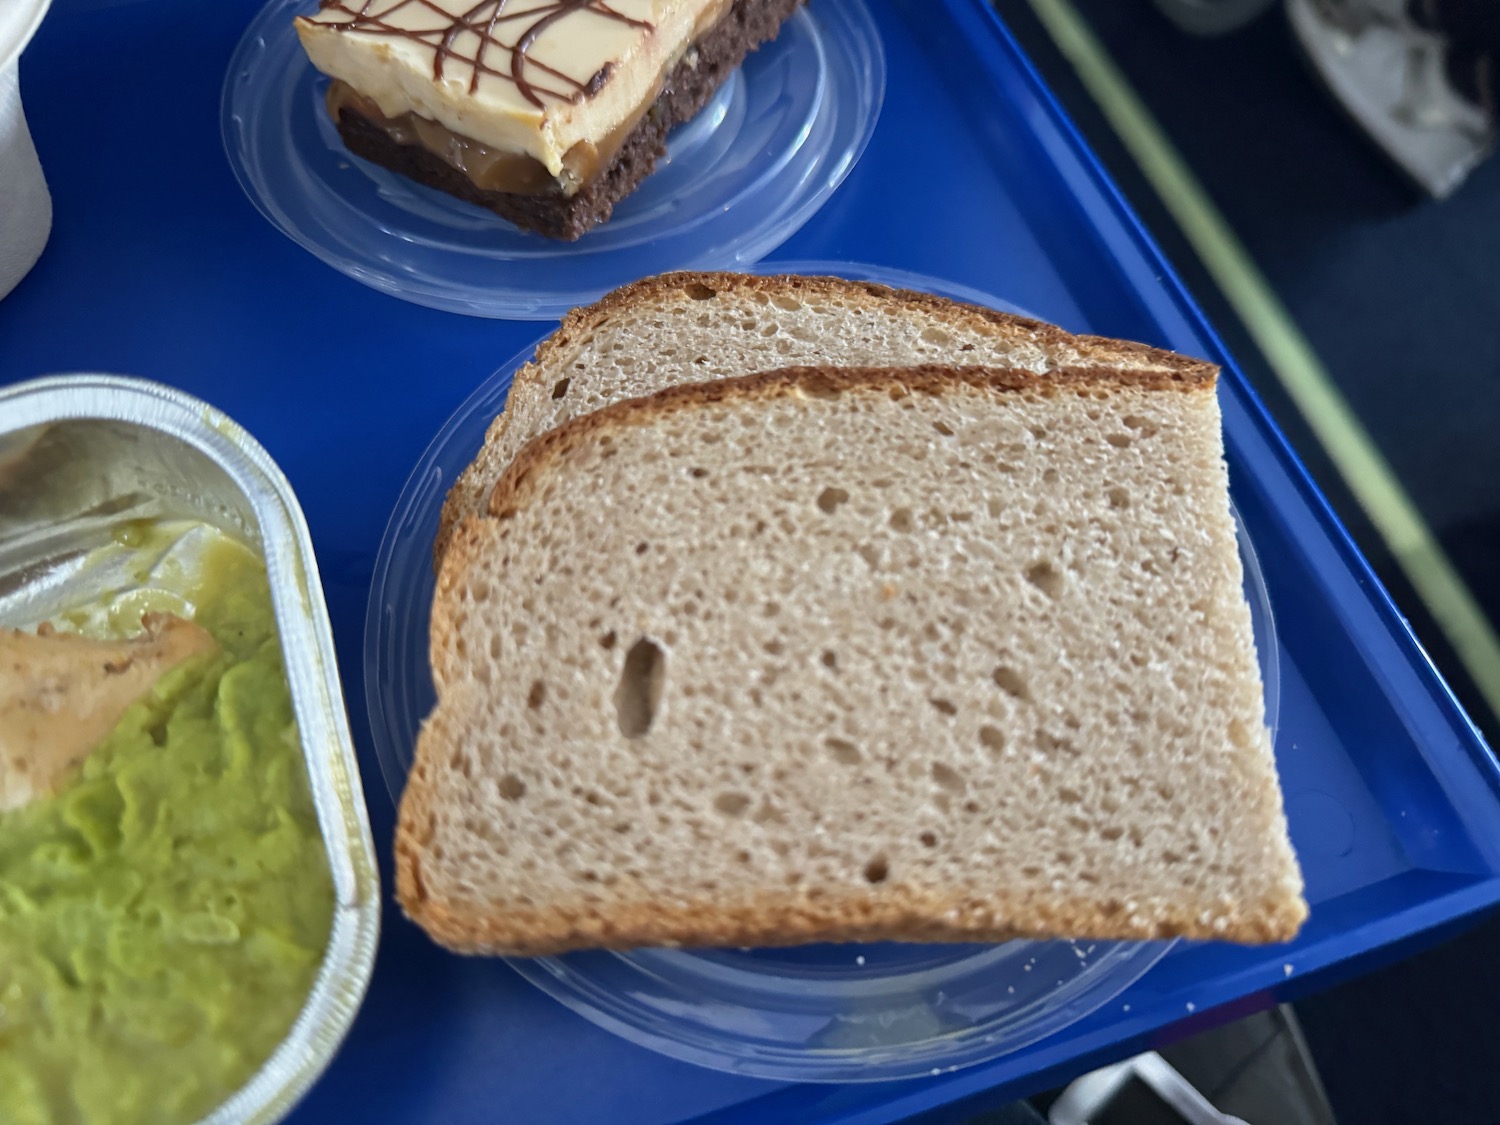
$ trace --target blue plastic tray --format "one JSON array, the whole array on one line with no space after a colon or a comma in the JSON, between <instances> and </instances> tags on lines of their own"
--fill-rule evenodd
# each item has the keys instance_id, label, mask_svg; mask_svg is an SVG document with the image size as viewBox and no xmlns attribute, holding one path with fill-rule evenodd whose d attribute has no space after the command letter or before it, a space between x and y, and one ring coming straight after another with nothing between
<instances>
[{"instance_id":1,"label":"blue plastic tray","mask_svg":"<svg viewBox=\"0 0 1500 1125\"><path fill-rule=\"evenodd\" d=\"M789 1086L728 1076L660 1058L590 1027L495 963L448 956L390 910L372 989L348 1043L292 1121L515 1122L889 1122L927 1111L939 1119L1047 1085L1196 1026L1287 998L1407 951L1500 900L1500 772L1242 380L1231 369L1221 385L1235 498L1262 560L1283 646L1279 756L1294 840L1306 869L1313 915L1303 937L1287 948L1180 947L1119 1001L1059 1034L993 1063L937 1078L871 1086ZM21 67L26 107L57 205L54 238L34 273L0 306L0 382L65 370L109 370L160 379L208 399L252 430L286 471L305 508L320 560L366 785L380 786L362 715L362 619L375 549L407 472L456 405L537 330L533 324L472 320L388 299L330 270L269 227L238 190L219 145L217 107L225 64L259 0L58 0ZM777 253L783 258L852 258L923 272L995 293L1064 325L1223 358L1219 344L1011 40L980 0L874 0L888 52L889 82L884 114L865 157L821 213ZM378 790L368 803L389 875L390 804Z\"/></svg>"}]
</instances>

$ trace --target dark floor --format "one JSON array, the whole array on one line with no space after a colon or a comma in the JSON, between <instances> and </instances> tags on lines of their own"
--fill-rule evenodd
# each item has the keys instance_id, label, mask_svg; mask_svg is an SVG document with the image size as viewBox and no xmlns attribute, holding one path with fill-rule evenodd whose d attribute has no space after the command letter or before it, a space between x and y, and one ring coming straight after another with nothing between
<instances>
[{"instance_id":1,"label":"dark floor","mask_svg":"<svg viewBox=\"0 0 1500 1125\"><path fill-rule=\"evenodd\" d=\"M1424 200L1353 127L1310 75L1279 12L1224 40L1195 40L1177 31L1144 0L1072 0L1231 225L1316 351L1492 622L1500 618L1500 160L1491 160L1443 205ZM1296 1010L1339 1121L1361 1125L1439 1122L1449 1125L1494 1125L1500 1117L1500 919L1426 953L1298 1004ZM998 8L1205 309L1491 744L1500 744L1500 718L1487 709L1379 536L1124 147L1025 0L995 0Z\"/></svg>"}]
</instances>

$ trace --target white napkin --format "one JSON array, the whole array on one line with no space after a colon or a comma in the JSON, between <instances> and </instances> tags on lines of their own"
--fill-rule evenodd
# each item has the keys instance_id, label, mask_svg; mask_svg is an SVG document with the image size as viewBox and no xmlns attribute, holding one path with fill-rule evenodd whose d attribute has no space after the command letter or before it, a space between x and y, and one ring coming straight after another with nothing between
<instances>
[{"instance_id":1,"label":"white napkin","mask_svg":"<svg viewBox=\"0 0 1500 1125\"><path fill-rule=\"evenodd\" d=\"M27 126L20 99L17 62L13 61L0 72L0 299L12 290L36 262L49 236L52 220L52 204L36 151Z\"/></svg>"}]
</instances>

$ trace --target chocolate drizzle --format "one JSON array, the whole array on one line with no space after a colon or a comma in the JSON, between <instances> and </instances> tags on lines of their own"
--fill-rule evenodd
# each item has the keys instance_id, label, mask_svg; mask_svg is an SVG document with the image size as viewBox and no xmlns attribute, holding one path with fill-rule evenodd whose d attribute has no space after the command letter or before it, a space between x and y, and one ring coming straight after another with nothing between
<instances>
[{"instance_id":1,"label":"chocolate drizzle","mask_svg":"<svg viewBox=\"0 0 1500 1125\"><path fill-rule=\"evenodd\" d=\"M522 97L539 109L544 107L544 98L571 103L598 92L608 78L611 68L607 65L583 83L530 56L531 49L545 30L574 14L589 13L649 31L653 25L615 11L606 0L557 0L520 12L507 12L511 0L480 0L467 10L455 16L433 0L396 0L375 12L383 0L323 0L320 9L348 15L349 20L324 24L332 30L421 42L434 49L433 81L442 81L448 59L466 62L471 66L469 93L476 93L482 76L487 74L513 83ZM427 10L449 21L447 25L420 30L398 26L389 21L395 13L410 7ZM527 21L513 47L504 45L496 34L499 26ZM461 55L455 44L466 31L480 38L474 56ZM494 66L486 60L491 48L508 53L508 61ZM543 77L534 78L530 72L540 72Z\"/></svg>"}]
</instances>

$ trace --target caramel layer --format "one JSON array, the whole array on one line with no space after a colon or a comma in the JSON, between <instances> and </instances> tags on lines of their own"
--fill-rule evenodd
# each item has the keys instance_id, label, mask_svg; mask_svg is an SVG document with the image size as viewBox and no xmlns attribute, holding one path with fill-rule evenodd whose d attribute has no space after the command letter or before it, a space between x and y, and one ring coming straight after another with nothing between
<instances>
[{"instance_id":1,"label":"caramel layer","mask_svg":"<svg viewBox=\"0 0 1500 1125\"><path fill-rule=\"evenodd\" d=\"M502 151L454 132L436 122L413 113L406 113L393 118L385 117L375 103L341 81L335 79L329 86L326 96L327 110L336 123L345 108L358 114L388 134L396 144L421 146L464 174L481 189L531 195L539 195L562 189L564 194L573 194L564 187L571 180L575 181L574 192L596 169L569 165L569 158L582 146L576 145L564 158L564 173L555 179L540 161L528 154Z\"/></svg>"}]
</instances>

